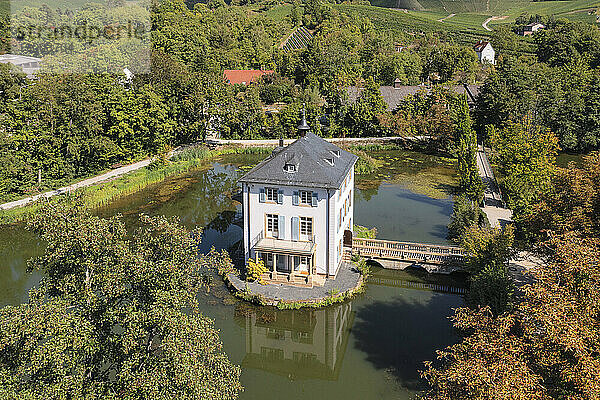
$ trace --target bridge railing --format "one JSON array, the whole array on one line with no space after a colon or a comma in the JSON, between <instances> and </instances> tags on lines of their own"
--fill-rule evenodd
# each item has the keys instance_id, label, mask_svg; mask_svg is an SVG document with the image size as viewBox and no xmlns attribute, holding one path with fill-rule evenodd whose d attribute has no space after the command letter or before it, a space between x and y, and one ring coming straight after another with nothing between
<instances>
[{"instance_id":1,"label":"bridge railing","mask_svg":"<svg viewBox=\"0 0 600 400\"><path fill-rule=\"evenodd\" d=\"M408 242L400 242L385 240L375 239L353 238L353 251L359 255L376 258L417 261L424 261L432 263L445 263L451 261L461 261L464 257L464 252L461 248L453 246L414 243Z\"/></svg>"}]
</instances>

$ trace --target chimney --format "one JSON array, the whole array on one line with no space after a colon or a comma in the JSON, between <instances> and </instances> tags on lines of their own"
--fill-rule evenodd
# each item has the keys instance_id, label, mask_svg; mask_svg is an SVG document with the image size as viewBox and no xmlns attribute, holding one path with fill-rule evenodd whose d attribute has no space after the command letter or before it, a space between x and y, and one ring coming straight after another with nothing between
<instances>
[{"instance_id":1,"label":"chimney","mask_svg":"<svg viewBox=\"0 0 600 400\"><path fill-rule=\"evenodd\" d=\"M282 151L284 150L284 140L282 136L280 136L278 145L279 146L272 150L271 157L273 157L278 154Z\"/></svg>"},{"instance_id":2,"label":"chimney","mask_svg":"<svg viewBox=\"0 0 600 400\"><path fill-rule=\"evenodd\" d=\"M302 115L302 119L298 128L299 135L302 137L306 135L306 134L310 129L306 121L305 110L304 105L303 103Z\"/></svg>"}]
</instances>

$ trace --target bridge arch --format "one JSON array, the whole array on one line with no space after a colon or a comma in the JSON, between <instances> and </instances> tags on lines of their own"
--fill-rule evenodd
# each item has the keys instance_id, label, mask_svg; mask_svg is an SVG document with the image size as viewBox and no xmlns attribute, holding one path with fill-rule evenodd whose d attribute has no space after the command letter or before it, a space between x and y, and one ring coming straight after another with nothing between
<instances>
[{"instance_id":1,"label":"bridge arch","mask_svg":"<svg viewBox=\"0 0 600 400\"><path fill-rule=\"evenodd\" d=\"M381 268L385 268L379 260L371 258L365 258L367 265Z\"/></svg>"}]
</instances>

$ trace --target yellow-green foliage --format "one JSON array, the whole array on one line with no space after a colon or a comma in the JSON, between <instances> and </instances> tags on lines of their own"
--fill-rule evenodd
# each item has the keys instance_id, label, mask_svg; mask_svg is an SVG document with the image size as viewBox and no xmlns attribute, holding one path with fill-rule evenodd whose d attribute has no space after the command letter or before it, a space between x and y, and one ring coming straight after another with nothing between
<instances>
[{"instance_id":1,"label":"yellow-green foliage","mask_svg":"<svg viewBox=\"0 0 600 400\"><path fill-rule=\"evenodd\" d=\"M247 280L252 281L260 281L262 274L267 272L263 259L259 258L255 260L249 258L246 271Z\"/></svg>"},{"instance_id":2,"label":"yellow-green foliage","mask_svg":"<svg viewBox=\"0 0 600 400\"><path fill-rule=\"evenodd\" d=\"M358 261L354 263L361 274L365 279L372 275L371 267L367 264L367 259L361 257Z\"/></svg>"},{"instance_id":3,"label":"yellow-green foliage","mask_svg":"<svg viewBox=\"0 0 600 400\"><path fill-rule=\"evenodd\" d=\"M118 198L135 193L146 187L162 181L171 176L185 173L202 165L208 160L218 156L230 154L245 154L268 153L273 149L262 147L242 147L226 146L213 150L200 146L188 148L174 157L170 160L160 160L151 164L147 167L129 173L106 183L86 187L76 191L82 195L85 206L91 209L103 206ZM39 201L23 207L0 211L0 223L14 223L24 221L41 207ZM40 200L44 203L49 200Z\"/></svg>"},{"instance_id":4,"label":"yellow-green foliage","mask_svg":"<svg viewBox=\"0 0 600 400\"><path fill-rule=\"evenodd\" d=\"M370 229L366 227L359 225L355 224L353 229L354 237L358 238L375 239L377 234L377 228L374 227Z\"/></svg>"}]
</instances>

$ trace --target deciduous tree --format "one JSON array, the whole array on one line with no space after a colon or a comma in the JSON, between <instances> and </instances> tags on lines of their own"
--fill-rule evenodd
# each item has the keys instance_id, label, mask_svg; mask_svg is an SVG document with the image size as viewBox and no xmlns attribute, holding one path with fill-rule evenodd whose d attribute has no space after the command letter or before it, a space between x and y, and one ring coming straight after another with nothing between
<instances>
[{"instance_id":1,"label":"deciduous tree","mask_svg":"<svg viewBox=\"0 0 600 400\"><path fill-rule=\"evenodd\" d=\"M104 219L91 216L77 208L50 205L30 223L30 228L41 235L48 244L45 254L30 261L30 268L42 272L44 276L38 288L31 290L29 303L0 309L0 398L143 399L233 399L241 389L239 381L240 368L231 364L222 350L220 339L212 321L198 312L196 293L203 275L215 262L222 263L223 259L213 254L197 257L200 231L188 232L172 219L142 216L140 228L130 237L119 217Z\"/></svg>"}]
</instances>

